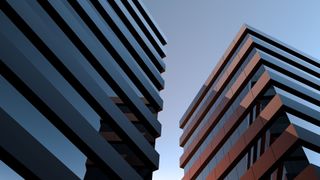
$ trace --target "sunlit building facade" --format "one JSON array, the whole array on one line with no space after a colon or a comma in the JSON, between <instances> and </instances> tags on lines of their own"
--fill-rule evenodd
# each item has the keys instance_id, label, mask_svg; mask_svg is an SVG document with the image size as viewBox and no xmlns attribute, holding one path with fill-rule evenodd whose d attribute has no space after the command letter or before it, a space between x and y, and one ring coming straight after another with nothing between
<instances>
[{"instance_id":1,"label":"sunlit building facade","mask_svg":"<svg viewBox=\"0 0 320 180\"><path fill-rule=\"evenodd\" d=\"M184 170L184 179L245 179L316 179L320 179L320 67L320 61L306 55L248 26L243 26L189 107L181 119L180 128L184 129L179 144L185 149L180 159L180 165Z\"/></svg>"},{"instance_id":2,"label":"sunlit building facade","mask_svg":"<svg viewBox=\"0 0 320 180\"><path fill-rule=\"evenodd\" d=\"M36 1L22 0L15 1L5 0L0 2L1 13L0 18L0 134L0 179L152 179L152 172L158 169L159 155L155 149L155 139L161 135L161 126L156 115L163 109L163 101L158 92L164 88L164 81L160 74L166 69L164 63L166 38L156 24L143 4L140 0L116 1L83 1L45 0Z\"/></svg>"}]
</instances>

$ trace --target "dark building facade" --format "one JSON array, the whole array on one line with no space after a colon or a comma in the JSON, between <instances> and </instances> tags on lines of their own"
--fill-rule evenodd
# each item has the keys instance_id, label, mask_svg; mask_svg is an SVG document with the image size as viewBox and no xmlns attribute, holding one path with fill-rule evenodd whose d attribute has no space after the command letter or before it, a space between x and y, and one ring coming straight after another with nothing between
<instances>
[{"instance_id":1,"label":"dark building facade","mask_svg":"<svg viewBox=\"0 0 320 180\"><path fill-rule=\"evenodd\" d=\"M183 179L241 179L245 180L254 179L320 179L320 68L320 61L310 57L250 27L244 25L211 74L181 119L180 126L184 131L180 139L180 145L185 149L180 159L180 165L185 171Z\"/></svg>"},{"instance_id":2,"label":"dark building facade","mask_svg":"<svg viewBox=\"0 0 320 180\"><path fill-rule=\"evenodd\" d=\"M164 63L166 39L140 0L107 1L89 0L71 1L63 0L5 0L0 2L1 13L0 18L1 29L0 34L0 152L0 179L7 179L84 179L152 179L152 172L158 169L159 155L155 150L155 139L161 135L161 125L157 118L157 113L162 110L163 102L158 92L164 88L164 81L160 74L166 69Z\"/></svg>"}]
</instances>

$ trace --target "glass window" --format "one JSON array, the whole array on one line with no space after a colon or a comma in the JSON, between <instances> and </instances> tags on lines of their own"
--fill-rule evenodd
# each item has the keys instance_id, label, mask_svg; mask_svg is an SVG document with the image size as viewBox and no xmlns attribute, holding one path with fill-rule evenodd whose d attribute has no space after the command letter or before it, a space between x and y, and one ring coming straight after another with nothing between
<instances>
[{"instance_id":1,"label":"glass window","mask_svg":"<svg viewBox=\"0 0 320 180\"><path fill-rule=\"evenodd\" d=\"M2 161L0 159L0 179L7 180L23 180L23 178L8 166Z\"/></svg>"},{"instance_id":2,"label":"glass window","mask_svg":"<svg viewBox=\"0 0 320 180\"><path fill-rule=\"evenodd\" d=\"M303 147L303 149L305 153L310 164L313 164L320 167L320 153L317 152L307 148Z\"/></svg>"},{"instance_id":3,"label":"glass window","mask_svg":"<svg viewBox=\"0 0 320 180\"><path fill-rule=\"evenodd\" d=\"M76 147L54 126L35 108L8 82L1 76L0 79L1 88L0 89L0 106L14 118L18 123L55 156L72 171L78 176L83 179L86 168L85 168L86 156Z\"/></svg>"}]
</instances>

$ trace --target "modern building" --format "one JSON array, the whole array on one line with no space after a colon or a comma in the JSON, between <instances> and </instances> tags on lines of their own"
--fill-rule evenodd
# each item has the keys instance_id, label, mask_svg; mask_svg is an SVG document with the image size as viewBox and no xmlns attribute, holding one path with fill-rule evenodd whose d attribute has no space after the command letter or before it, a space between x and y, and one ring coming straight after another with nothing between
<instances>
[{"instance_id":1,"label":"modern building","mask_svg":"<svg viewBox=\"0 0 320 180\"><path fill-rule=\"evenodd\" d=\"M180 165L184 170L184 179L241 179L245 180L254 179L320 179L320 68L320 61L306 55L262 33L255 29L245 25L235 38L183 116L180 122L183 133L180 139L180 145L185 149L180 159Z\"/></svg>"},{"instance_id":2,"label":"modern building","mask_svg":"<svg viewBox=\"0 0 320 180\"><path fill-rule=\"evenodd\" d=\"M108 1L84 1L46 0L33 1L25 0L5 0L0 2L0 76L0 179L138 179L152 179L152 172L158 169L159 155L155 150L155 139L161 135L161 125L157 118L157 113L162 110L163 102L158 92L164 88L164 81L160 74L166 69L164 63L166 38L140 0Z\"/></svg>"}]
</instances>

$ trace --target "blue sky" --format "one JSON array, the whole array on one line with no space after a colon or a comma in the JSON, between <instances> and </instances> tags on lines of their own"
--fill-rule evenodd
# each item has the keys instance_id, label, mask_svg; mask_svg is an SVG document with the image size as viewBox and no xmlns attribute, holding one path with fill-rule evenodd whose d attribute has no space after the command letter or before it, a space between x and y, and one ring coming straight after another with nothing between
<instances>
[{"instance_id":1,"label":"blue sky","mask_svg":"<svg viewBox=\"0 0 320 180\"><path fill-rule=\"evenodd\" d=\"M293 0L232 0L143 0L150 12L168 38L166 65L167 69L163 75L166 82L166 89L161 93L165 103L164 110L160 113L159 118L162 124L162 135L157 141L156 147L160 155L160 169L154 173L155 180L171 180L180 179L183 174L183 170L179 168L179 158L183 152L179 145L179 137L182 132L178 127L179 120L198 91L240 28L242 24L246 23L320 60L320 21L319 0L307 0L303 1ZM20 112L21 116L15 118L27 129L34 129L34 136L48 147L61 161L69 162L68 166L81 177L84 173L84 163L86 159L81 152L77 151L59 132L51 131L53 138L48 138L47 130L54 129L50 123L45 121L44 117L33 109L26 109L27 102L10 90L10 86L3 86L0 90L0 97L10 97L15 97L15 99L5 99L0 104L12 110L12 114ZM15 173L0 161L0 179L19 179ZM23 115L33 117L26 122ZM64 148L49 148L52 146L59 146ZM33 126L29 124L36 124L42 127ZM65 148L70 150L66 154ZM5 93L14 94L9 96ZM95 117L96 122L100 122Z\"/></svg>"},{"instance_id":2,"label":"blue sky","mask_svg":"<svg viewBox=\"0 0 320 180\"><path fill-rule=\"evenodd\" d=\"M212 70L239 30L241 25L245 23L264 32L269 35L306 53L320 60L320 0L307 0L303 1L293 0L224 0L144 0L144 2L158 24L168 39L166 64L168 68L163 75L166 82L166 86L162 94L165 103L163 112L160 113L159 118L162 124L162 136L158 139L156 148L160 154L160 169L154 173L155 180L169 180L180 179L183 175L183 170L179 168L179 158L182 153L182 148L178 147L179 137L182 132L178 127L178 122L192 100Z\"/></svg>"}]
</instances>

